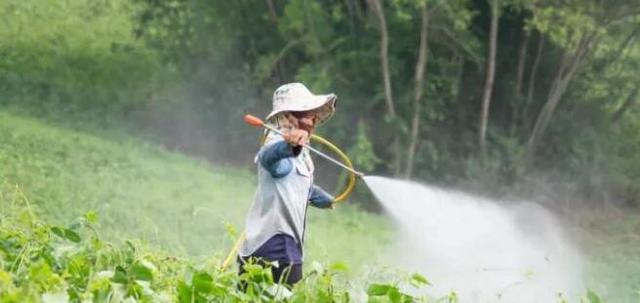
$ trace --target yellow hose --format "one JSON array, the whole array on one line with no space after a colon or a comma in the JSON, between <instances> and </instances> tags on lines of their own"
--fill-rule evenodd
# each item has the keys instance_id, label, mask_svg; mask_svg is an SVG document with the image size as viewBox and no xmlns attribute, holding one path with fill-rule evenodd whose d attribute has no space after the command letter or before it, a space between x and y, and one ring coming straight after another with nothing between
<instances>
[{"instance_id":1,"label":"yellow hose","mask_svg":"<svg viewBox=\"0 0 640 303\"><path fill-rule=\"evenodd\" d=\"M336 146L324 138L314 134L312 134L311 139L327 147L340 157L344 164L350 168L354 168L352 163L349 157ZM347 198L355 188L356 180L356 175L350 172L349 173L347 183L343 190L340 194L335 197L334 202L341 202L347 199Z\"/></svg>"},{"instance_id":2,"label":"yellow hose","mask_svg":"<svg viewBox=\"0 0 640 303\"><path fill-rule=\"evenodd\" d=\"M353 169L353 165L351 161L345 153L343 152L336 146L324 138L314 134L312 134L310 139L321 144L325 146L331 150L340 157L344 164L349 167ZM334 202L344 202L353 191L355 187L356 181L356 174L349 172L347 183L340 194L335 197ZM221 265L220 269L225 270L231 262L238 251L240 246L244 240L246 236L246 232L243 232L234 244L231 250ZM264 143L264 137L263 140Z\"/></svg>"}]
</instances>

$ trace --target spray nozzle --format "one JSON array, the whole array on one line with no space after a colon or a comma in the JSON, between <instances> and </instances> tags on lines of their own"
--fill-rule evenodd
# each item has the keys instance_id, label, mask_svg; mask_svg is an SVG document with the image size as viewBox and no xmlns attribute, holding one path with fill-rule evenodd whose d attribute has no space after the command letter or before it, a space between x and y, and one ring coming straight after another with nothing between
<instances>
[{"instance_id":1,"label":"spray nozzle","mask_svg":"<svg viewBox=\"0 0 640 303\"><path fill-rule=\"evenodd\" d=\"M264 126L264 122L259 118L249 114L246 114L243 118L244 122L248 124L255 127L262 127Z\"/></svg>"}]
</instances>

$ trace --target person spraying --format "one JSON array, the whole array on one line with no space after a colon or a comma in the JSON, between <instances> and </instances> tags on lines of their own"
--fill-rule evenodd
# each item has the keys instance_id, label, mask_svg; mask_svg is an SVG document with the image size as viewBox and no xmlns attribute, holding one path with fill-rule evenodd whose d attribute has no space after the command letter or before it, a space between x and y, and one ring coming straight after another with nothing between
<instances>
[{"instance_id":1,"label":"person spraying","mask_svg":"<svg viewBox=\"0 0 640 303\"><path fill-rule=\"evenodd\" d=\"M316 127L326 122L335 112L337 96L335 94L313 95L302 83L288 83L277 88L273 96L273 109L265 120L278 131L266 130L264 143L256 155L255 161L258 167L258 183L254 201L246 218L245 231L246 237L238 252L239 274L244 273L244 265L248 262L256 262L264 266L270 265L274 280L281 284L292 285L298 282L302 277L303 249L307 207L311 205L320 208L333 209L334 197L313 183L314 165L306 146L312 133Z\"/></svg>"}]
</instances>

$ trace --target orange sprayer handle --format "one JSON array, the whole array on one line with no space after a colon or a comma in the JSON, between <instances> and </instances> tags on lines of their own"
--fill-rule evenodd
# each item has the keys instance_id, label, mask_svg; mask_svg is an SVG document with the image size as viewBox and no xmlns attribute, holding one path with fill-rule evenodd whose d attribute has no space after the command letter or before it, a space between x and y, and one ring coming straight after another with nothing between
<instances>
[{"instance_id":1,"label":"orange sprayer handle","mask_svg":"<svg viewBox=\"0 0 640 303\"><path fill-rule=\"evenodd\" d=\"M255 127L262 127L264 126L264 122L259 118L249 114L248 114L243 117L244 122L248 124Z\"/></svg>"}]
</instances>

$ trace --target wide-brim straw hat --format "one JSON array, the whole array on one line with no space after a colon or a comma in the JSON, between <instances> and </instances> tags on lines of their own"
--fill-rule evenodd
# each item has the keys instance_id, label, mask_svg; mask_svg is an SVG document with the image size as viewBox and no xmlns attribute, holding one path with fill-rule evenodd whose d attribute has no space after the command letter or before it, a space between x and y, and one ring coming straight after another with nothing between
<instances>
[{"instance_id":1,"label":"wide-brim straw hat","mask_svg":"<svg viewBox=\"0 0 640 303\"><path fill-rule=\"evenodd\" d=\"M301 83L289 83L281 86L274 92L273 99L273 109L265 119L268 121L280 113L292 111L308 111L315 110L318 115L317 125L324 123L335 113L337 97L334 93L329 94L315 95L309 91L307 87Z\"/></svg>"}]
</instances>

